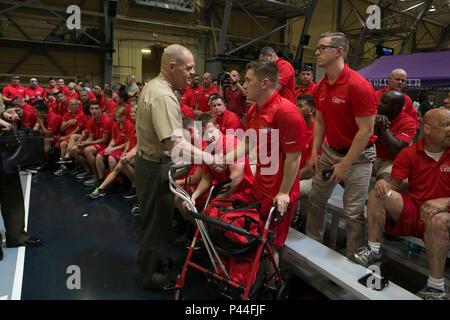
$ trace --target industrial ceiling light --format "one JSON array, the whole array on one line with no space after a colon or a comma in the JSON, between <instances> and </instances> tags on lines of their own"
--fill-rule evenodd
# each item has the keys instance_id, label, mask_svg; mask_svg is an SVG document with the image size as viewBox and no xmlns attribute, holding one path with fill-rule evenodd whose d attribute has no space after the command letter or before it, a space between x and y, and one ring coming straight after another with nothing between
<instances>
[{"instance_id":1,"label":"industrial ceiling light","mask_svg":"<svg viewBox=\"0 0 450 320\"><path fill-rule=\"evenodd\" d=\"M436 10L436 9L434 5L432 5L428 11L431 12L437 11Z\"/></svg>"},{"instance_id":2,"label":"industrial ceiling light","mask_svg":"<svg viewBox=\"0 0 450 320\"><path fill-rule=\"evenodd\" d=\"M152 53L151 52L151 50L149 49L141 49L141 53L148 54Z\"/></svg>"}]
</instances>

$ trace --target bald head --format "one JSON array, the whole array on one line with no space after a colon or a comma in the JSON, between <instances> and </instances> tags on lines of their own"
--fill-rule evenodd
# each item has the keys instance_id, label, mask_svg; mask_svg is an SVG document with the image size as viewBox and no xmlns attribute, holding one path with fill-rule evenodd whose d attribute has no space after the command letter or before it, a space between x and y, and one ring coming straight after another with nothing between
<instances>
[{"instance_id":1,"label":"bald head","mask_svg":"<svg viewBox=\"0 0 450 320\"><path fill-rule=\"evenodd\" d=\"M174 89L184 89L187 85L190 77L195 73L194 66L194 62L192 53L185 47L177 44L173 44L168 46L164 51L161 60L161 73L164 74L172 85Z\"/></svg>"},{"instance_id":2,"label":"bald head","mask_svg":"<svg viewBox=\"0 0 450 320\"><path fill-rule=\"evenodd\" d=\"M390 121L394 120L401 112L405 103L405 99L404 95L400 92L396 91L386 91L382 96L378 105L378 114L387 116Z\"/></svg>"},{"instance_id":3,"label":"bald head","mask_svg":"<svg viewBox=\"0 0 450 320\"><path fill-rule=\"evenodd\" d=\"M399 68L392 70L388 80L388 90L401 91L402 91L406 84L407 76L407 75L406 71L400 68Z\"/></svg>"},{"instance_id":4,"label":"bald head","mask_svg":"<svg viewBox=\"0 0 450 320\"><path fill-rule=\"evenodd\" d=\"M212 85L212 77L211 73L207 72L206 71L203 75L202 82L203 80L203 87L207 89L209 89Z\"/></svg>"},{"instance_id":5,"label":"bald head","mask_svg":"<svg viewBox=\"0 0 450 320\"><path fill-rule=\"evenodd\" d=\"M437 146L441 148L441 150L450 147L450 111L446 109L442 108L436 108L427 112L423 118L423 128L425 140L425 148L428 150L426 145L431 145L436 148Z\"/></svg>"}]
</instances>

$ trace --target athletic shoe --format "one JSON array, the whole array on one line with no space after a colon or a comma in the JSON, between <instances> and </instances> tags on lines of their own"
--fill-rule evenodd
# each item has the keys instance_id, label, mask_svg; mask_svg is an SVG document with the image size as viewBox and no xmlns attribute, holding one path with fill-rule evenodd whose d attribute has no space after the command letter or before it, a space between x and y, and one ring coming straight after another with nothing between
<instances>
[{"instance_id":1,"label":"athletic shoe","mask_svg":"<svg viewBox=\"0 0 450 320\"><path fill-rule=\"evenodd\" d=\"M138 216L142 213L140 211L140 207L139 203L135 203L131 211L131 212L134 216Z\"/></svg>"},{"instance_id":2,"label":"athletic shoe","mask_svg":"<svg viewBox=\"0 0 450 320\"><path fill-rule=\"evenodd\" d=\"M376 254L375 252L371 251L369 247L362 247L356 251L352 256L351 260L366 267L368 267L372 265L377 264L381 262L381 255L380 253Z\"/></svg>"},{"instance_id":3,"label":"athletic shoe","mask_svg":"<svg viewBox=\"0 0 450 320\"><path fill-rule=\"evenodd\" d=\"M91 178L83 182L84 186L89 187L93 187L97 185L101 180L102 179L100 179L94 175Z\"/></svg>"},{"instance_id":4,"label":"athletic shoe","mask_svg":"<svg viewBox=\"0 0 450 320\"><path fill-rule=\"evenodd\" d=\"M69 169L65 166L64 165L59 168L61 169L59 169L53 173L56 176L61 176L66 174L69 173L70 169Z\"/></svg>"},{"instance_id":5,"label":"athletic shoe","mask_svg":"<svg viewBox=\"0 0 450 320\"><path fill-rule=\"evenodd\" d=\"M71 158L67 157L63 157L61 158L55 163L60 164L66 164L71 163L74 161Z\"/></svg>"},{"instance_id":6,"label":"athletic shoe","mask_svg":"<svg viewBox=\"0 0 450 320\"><path fill-rule=\"evenodd\" d=\"M448 295L448 289L446 285L445 287L445 291L441 291L434 288L428 287L426 287L419 291L417 294L419 297L425 300L448 300L449 296Z\"/></svg>"},{"instance_id":7,"label":"athletic shoe","mask_svg":"<svg viewBox=\"0 0 450 320\"><path fill-rule=\"evenodd\" d=\"M97 187L88 197L91 199L99 199L97 198L102 197L106 195L106 194L105 190L99 187Z\"/></svg>"},{"instance_id":8,"label":"athletic shoe","mask_svg":"<svg viewBox=\"0 0 450 320\"><path fill-rule=\"evenodd\" d=\"M84 173L84 169L81 167L77 167L73 169L70 173L70 175L75 176L78 174L82 173L83 171Z\"/></svg>"},{"instance_id":9,"label":"athletic shoe","mask_svg":"<svg viewBox=\"0 0 450 320\"><path fill-rule=\"evenodd\" d=\"M127 199L131 199L135 197L136 197L136 187L131 187L129 191L123 194L123 198Z\"/></svg>"},{"instance_id":10,"label":"athletic shoe","mask_svg":"<svg viewBox=\"0 0 450 320\"><path fill-rule=\"evenodd\" d=\"M91 178L92 178L92 176L91 172L87 171L84 171L80 173L75 176L77 180L85 180Z\"/></svg>"}]
</instances>

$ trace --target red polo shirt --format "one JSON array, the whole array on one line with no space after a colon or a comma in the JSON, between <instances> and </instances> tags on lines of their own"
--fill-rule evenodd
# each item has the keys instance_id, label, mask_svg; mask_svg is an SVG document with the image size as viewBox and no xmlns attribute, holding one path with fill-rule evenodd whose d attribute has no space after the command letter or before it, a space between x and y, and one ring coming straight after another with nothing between
<instances>
[{"instance_id":1,"label":"red polo shirt","mask_svg":"<svg viewBox=\"0 0 450 320\"><path fill-rule=\"evenodd\" d=\"M47 98L47 92L52 91L55 89L59 89L58 90L60 89L56 86L53 88L47 87L46 90L45 88L42 96L43 98Z\"/></svg>"},{"instance_id":2,"label":"red polo shirt","mask_svg":"<svg viewBox=\"0 0 450 320\"><path fill-rule=\"evenodd\" d=\"M106 102L104 103L102 108L101 108L103 112L106 112L109 117L114 120L115 118L114 112L115 110L118 106L113 100L114 99L110 99L110 100L107 104Z\"/></svg>"},{"instance_id":3,"label":"red polo shirt","mask_svg":"<svg viewBox=\"0 0 450 320\"><path fill-rule=\"evenodd\" d=\"M128 128L126 139L126 140L130 142L130 145L129 150L136 146L137 142L135 125L134 121L130 121L131 125Z\"/></svg>"},{"instance_id":4,"label":"red polo shirt","mask_svg":"<svg viewBox=\"0 0 450 320\"><path fill-rule=\"evenodd\" d=\"M220 116L215 116L216 122L219 127L220 132L225 135L227 129L231 129L234 130L241 129L245 131L245 127L243 123L239 117L234 113L228 110L224 110L226 111Z\"/></svg>"},{"instance_id":5,"label":"red polo shirt","mask_svg":"<svg viewBox=\"0 0 450 320\"><path fill-rule=\"evenodd\" d=\"M390 124L389 129L393 134L394 137L401 140L405 142L409 145L412 140L416 134L416 124L414 120L408 115L402 111ZM393 160L396 158L391 155L384 145L381 137L378 137L376 144L377 157L387 159Z\"/></svg>"},{"instance_id":6,"label":"red polo shirt","mask_svg":"<svg viewBox=\"0 0 450 320\"><path fill-rule=\"evenodd\" d=\"M57 102L55 104L55 112L62 117L69 111L68 104L67 100L65 103Z\"/></svg>"},{"instance_id":7,"label":"red polo shirt","mask_svg":"<svg viewBox=\"0 0 450 320\"><path fill-rule=\"evenodd\" d=\"M44 120L44 125L48 131L49 131L53 132L53 136L58 136L60 133L60 129L62 121L62 117L59 115L49 110L48 115L46 120Z\"/></svg>"},{"instance_id":8,"label":"red polo shirt","mask_svg":"<svg viewBox=\"0 0 450 320\"><path fill-rule=\"evenodd\" d=\"M187 105L182 102L180 104L180 108L182 113L184 117L191 118L193 120L195 120L195 115L194 117L193 109Z\"/></svg>"},{"instance_id":9,"label":"red polo shirt","mask_svg":"<svg viewBox=\"0 0 450 320\"><path fill-rule=\"evenodd\" d=\"M3 88L2 95L3 96L9 99L11 99L18 96L18 97L25 98L25 88L20 85L19 85L16 87L10 84Z\"/></svg>"},{"instance_id":10,"label":"red polo shirt","mask_svg":"<svg viewBox=\"0 0 450 320\"><path fill-rule=\"evenodd\" d=\"M282 58L280 58L275 62L278 68L279 74L279 78L278 83L283 86L279 92L280 95L295 104L296 103L295 88L295 73L294 69L290 63Z\"/></svg>"},{"instance_id":11,"label":"red polo shirt","mask_svg":"<svg viewBox=\"0 0 450 320\"><path fill-rule=\"evenodd\" d=\"M57 85L57 88L67 96L65 97L69 97L71 95L70 91L67 86L64 85L62 88Z\"/></svg>"},{"instance_id":12,"label":"red polo shirt","mask_svg":"<svg viewBox=\"0 0 450 320\"><path fill-rule=\"evenodd\" d=\"M184 89L182 97L182 102L189 106L189 107L193 108L197 105L198 101L198 97L200 94L203 88L200 86L198 86L194 88L192 86L188 86Z\"/></svg>"},{"instance_id":13,"label":"red polo shirt","mask_svg":"<svg viewBox=\"0 0 450 320\"><path fill-rule=\"evenodd\" d=\"M126 120L125 121L121 129L119 122L114 122L112 125L112 133L111 135L114 140L116 146L122 145L122 144L126 143L127 139L127 134L133 124L130 121Z\"/></svg>"},{"instance_id":14,"label":"red polo shirt","mask_svg":"<svg viewBox=\"0 0 450 320\"><path fill-rule=\"evenodd\" d=\"M218 89L213 86L212 86L208 89L202 88L198 96L198 110L203 111L201 112L206 112L210 111L210 107L208 103L209 96L214 93L218 93Z\"/></svg>"},{"instance_id":15,"label":"red polo shirt","mask_svg":"<svg viewBox=\"0 0 450 320\"><path fill-rule=\"evenodd\" d=\"M91 117L88 122L87 127L88 133L94 135L94 140L98 140L101 139L104 134L108 135L109 137L111 134L111 129L113 121L107 116L103 114L100 114L100 117L98 121L95 121L95 117Z\"/></svg>"},{"instance_id":16,"label":"red polo shirt","mask_svg":"<svg viewBox=\"0 0 450 320\"><path fill-rule=\"evenodd\" d=\"M310 159L312 152L313 142L314 126L315 122L314 120L308 128L307 126L306 133L306 144L305 149L306 150L302 151L301 160L299 168L300 169L304 168L306 164L306 161ZM318 152L318 157L319 159L322 153L322 147L321 147ZM327 143L327 139L325 135L323 142L323 143Z\"/></svg>"},{"instance_id":17,"label":"red polo shirt","mask_svg":"<svg viewBox=\"0 0 450 320\"><path fill-rule=\"evenodd\" d=\"M394 161L391 176L396 178L403 179L408 178L408 196L412 198L417 207L420 208L424 202L432 199L436 199L450 196L450 148L448 148L437 162L426 154L424 150L424 139L421 139L419 142L404 149L400 152Z\"/></svg>"},{"instance_id":18,"label":"red polo shirt","mask_svg":"<svg viewBox=\"0 0 450 320\"><path fill-rule=\"evenodd\" d=\"M252 186L255 195L263 195L268 198L272 199L278 194L283 177L284 164L286 157L285 153L290 153L300 151L305 149L306 132L306 124L301 114L295 106L295 105L275 92L262 106L253 105L250 109L247 115L247 121L248 129L254 129L258 135L257 139L257 164L255 176L255 180ZM297 199L300 193L299 186L299 175L297 174L290 193L292 200ZM271 156L273 150L279 154L274 160ZM274 169L276 173L271 173Z\"/></svg>"},{"instance_id":19,"label":"red polo shirt","mask_svg":"<svg viewBox=\"0 0 450 320\"><path fill-rule=\"evenodd\" d=\"M99 100L95 95L92 90L90 91L88 91L89 98L89 102L97 100L100 102Z\"/></svg>"},{"instance_id":20,"label":"red polo shirt","mask_svg":"<svg viewBox=\"0 0 450 320\"><path fill-rule=\"evenodd\" d=\"M243 179L237 188L235 189L234 194L239 193L245 193L249 195L254 179L249 163L248 158L246 155L245 160L243 159L237 161L234 163L242 163L242 161L245 161L244 171L243 175ZM238 139L232 136L228 136L220 133L219 141L211 153L214 154L225 154L236 148L239 143ZM215 182L219 182L225 180L230 176L230 172L229 168L228 168L220 173L214 170L208 165L202 165L202 172L209 172ZM206 146L207 151L209 146Z\"/></svg>"},{"instance_id":21,"label":"red polo shirt","mask_svg":"<svg viewBox=\"0 0 450 320\"><path fill-rule=\"evenodd\" d=\"M71 99L75 99L80 100L78 93L75 90L74 93L70 93L70 89L69 91L69 94L67 96L67 101L69 101Z\"/></svg>"},{"instance_id":22,"label":"red polo shirt","mask_svg":"<svg viewBox=\"0 0 450 320\"><path fill-rule=\"evenodd\" d=\"M404 112L410 116L415 121L416 125L416 129L420 129L420 125L419 124L417 111L413 108L413 103L410 97L404 93L401 93L404 95L405 99L405 103L403 108L403 112ZM387 87L384 88L376 91L375 90L375 95L377 103L379 103L383 94L387 91Z\"/></svg>"},{"instance_id":23,"label":"red polo shirt","mask_svg":"<svg viewBox=\"0 0 450 320\"><path fill-rule=\"evenodd\" d=\"M33 107L27 103L25 103L22 109L22 119L23 123L26 128L33 128L37 121L36 111L34 107Z\"/></svg>"},{"instance_id":24,"label":"red polo shirt","mask_svg":"<svg viewBox=\"0 0 450 320\"><path fill-rule=\"evenodd\" d=\"M313 94L317 110L321 111L323 116L325 127L325 132L330 146L337 149L346 148L350 148L354 137L358 131L358 127L354 118L377 114L377 104L375 99L374 90L370 83L360 75L345 64L344 68L335 82L331 84L328 81L326 75L321 79L314 89ZM373 144L377 138L373 133L367 145Z\"/></svg>"},{"instance_id":25,"label":"red polo shirt","mask_svg":"<svg viewBox=\"0 0 450 320\"><path fill-rule=\"evenodd\" d=\"M37 97L43 97L43 94L44 90L42 87L36 86L36 88L31 88L33 87L29 86L25 88L25 96L27 96L31 99L29 101L32 105L37 99L32 99L30 98L36 96Z\"/></svg>"},{"instance_id":26,"label":"red polo shirt","mask_svg":"<svg viewBox=\"0 0 450 320\"><path fill-rule=\"evenodd\" d=\"M231 87L229 87L225 89L225 98L228 104L229 108L230 111L236 114L241 118L246 112L246 97L242 96L240 92L237 88L233 90Z\"/></svg>"},{"instance_id":27,"label":"red polo shirt","mask_svg":"<svg viewBox=\"0 0 450 320\"><path fill-rule=\"evenodd\" d=\"M65 132L63 133L65 137L66 136L70 134L78 128L82 130L86 128L88 120L87 116L86 116L81 108L79 108L79 109L74 115L69 111L63 116L62 121L62 122L66 122L70 120L75 119L77 120L77 123L72 125L73 124L69 124L66 128Z\"/></svg>"},{"instance_id":28,"label":"red polo shirt","mask_svg":"<svg viewBox=\"0 0 450 320\"><path fill-rule=\"evenodd\" d=\"M295 91L295 96L297 100L298 98L298 96L301 95L311 95L313 94L313 90L315 86L315 84L316 83L312 82L307 86L309 87L304 88L301 86L297 89Z\"/></svg>"}]
</instances>

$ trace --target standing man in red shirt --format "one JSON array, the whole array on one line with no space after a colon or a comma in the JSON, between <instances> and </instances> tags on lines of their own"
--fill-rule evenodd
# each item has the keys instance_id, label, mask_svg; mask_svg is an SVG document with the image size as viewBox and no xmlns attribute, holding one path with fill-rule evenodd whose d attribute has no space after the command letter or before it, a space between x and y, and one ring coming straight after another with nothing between
<instances>
[{"instance_id":1,"label":"standing man in red shirt","mask_svg":"<svg viewBox=\"0 0 450 320\"><path fill-rule=\"evenodd\" d=\"M44 89L39 86L38 84L38 80L35 78L31 78L30 80L30 84L29 86L25 88L25 101L31 104L33 104L36 100L44 98L43 97L43 95Z\"/></svg>"},{"instance_id":2,"label":"standing man in red shirt","mask_svg":"<svg viewBox=\"0 0 450 320\"><path fill-rule=\"evenodd\" d=\"M283 220L271 224L270 230L274 231L274 239L273 246L278 249L282 247L288 234L290 222L295 205L300 193L298 172L301 154L305 147L305 138L306 126L302 116L295 106L288 100L280 96L277 91L278 77L278 69L276 64L269 60L259 60L248 63L244 86L248 99L255 102L247 114L247 121L249 134L244 137L236 149L226 155L225 163L232 163L246 155L251 154L256 148L257 160L256 170L249 201L259 201L261 205L260 211L263 217L267 218L272 205L276 202L279 212L283 216ZM278 254L274 250L274 257L278 262ZM216 162L220 163L220 157Z\"/></svg>"},{"instance_id":3,"label":"standing man in red shirt","mask_svg":"<svg viewBox=\"0 0 450 320\"><path fill-rule=\"evenodd\" d=\"M238 116L238 115L232 112L227 109L227 105L222 96L218 95L214 95L211 99L211 110L219 129L222 134L225 135L227 134L227 130L232 130L233 132L239 129L245 131L245 127L242 121ZM231 134L234 135L234 133Z\"/></svg>"},{"instance_id":4,"label":"standing man in red shirt","mask_svg":"<svg viewBox=\"0 0 450 320\"><path fill-rule=\"evenodd\" d=\"M419 120L417 112L413 106L413 103L410 97L401 91L405 88L407 78L407 74L405 70L399 68L392 71L388 79L388 86L382 89L375 91L376 100L379 102L383 94L387 91L395 91L402 92L404 96L405 96L405 103L403 109L404 112L412 117L416 122L417 130L420 130Z\"/></svg>"},{"instance_id":5,"label":"standing man in red shirt","mask_svg":"<svg viewBox=\"0 0 450 320\"><path fill-rule=\"evenodd\" d=\"M424 137L419 142L404 149L399 153L394 162L390 181L386 190L381 194L374 190L370 194L367 207L368 229L368 246L360 249L354 253L354 260L363 265L368 266L382 261L380 251L383 228L386 234L397 236L413 236L423 238L426 246L430 272L426 287L417 294L425 300L448 300L448 289L445 284L444 269L449 248L450 212L450 111L443 109L433 109L427 113L423 120ZM401 183L406 178L409 182L407 194L398 193L398 189Z\"/></svg>"},{"instance_id":6,"label":"standing man in red shirt","mask_svg":"<svg viewBox=\"0 0 450 320\"><path fill-rule=\"evenodd\" d=\"M315 52L318 66L327 70L325 75L318 83L313 92L316 108L313 145L310 161L310 168L315 173L309 199L310 205L307 216L306 227L306 234L317 241L322 242L325 228L325 216L327 203L330 196L337 183L345 181L345 189L343 197L344 207L344 212L347 218L347 240L346 255L349 256L364 244L364 210L367 197L372 168L376 156L374 144L377 137L373 135L377 107L374 94L374 90L370 83L355 71L349 68L345 62L345 58L348 51L348 41L342 33L323 33L320 38ZM321 146L323 151L319 161L317 156ZM326 134L329 144L322 144ZM329 178L325 175L332 170Z\"/></svg>"},{"instance_id":7,"label":"standing man in red shirt","mask_svg":"<svg viewBox=\"0 0 450 320\"><path fill-rule=\"evenodd\" d=\"M314 77L311 66L309 65L304 65L301 70L300 75L301 84L299 88L295 90L295 95L296 99L301 95L312 95L315 84L313 81Z\"/></svg>"},{"instance_id":8,"label":"standing man in red shirt","mask_svg":"<svg viewBox=\"0 0 450 320\"><path fill-rule=\"evenodd\" d=\"M224 97L228 105L230 111L234 113L241 119L243 119L247 109L246 102L246 95L245 91L239 82L240 80L240 75L237 70L233 70L230 72L225 72L227 77L226 81L227 83L226 85L221 83L219 85L219 94Z\"/></svg>"},{"instance_id":9,"label":"standing man in red shirt","mask_svg":"<svg viewBox=\"0 0 450 320\"><path fill-rule=\"evenodd\" d=\"M209 112L210 110L210 105L208 104L209 98L210 95L214 93L218 93L218 90L212 84L212 76L209 72L205 72L202 79L203 81L203 87L198 97L198 106L194 112L195 116L197 116L204 112Z\"/></svg>"},{"instance_id":10,"label":"standing man in red shirt","mask_svg":"<svg viewBox=\"0 0 450 320\"><path fill-rule=\"evenodd\" d=\"M195 73L190 81L190 85L187 86L183 91L182 102L187 105L193 109L195 108L198 103L197 99L202 89L202 86L198 85L200 84L200 75L196 74Z\"/></svg>"},{"instance_id":11,"label":"standing man in red shirt","mask_svg":"<svg viewBox=\"0 0 450 320\"><path fill-rule=\"evenodd\" d=\"M23 98L25 98L25 88L20 85L20 77L18 76L14 76L12 77L11 78L11 84L6 86L7 87L3 88L2 94L4 102L11 102L13 98L17 96Z\"/></svg>"},{"instance_id":12,"label":"standing man in red shirt","mask_svg":"<svg viewBox=\"0 0 450 320\"><path fill-rule=\"evenodd\" d=\"M279 78L277 88L277 90L281 96L291 101L294 105L296 104L295 91L295 72L293 66L287 61L282 58L279 58L274 49L270 47L264 47L260 53L259 59L268 59L275 62L278 68L279 74Z\"/></svg>"}]
</instances>

